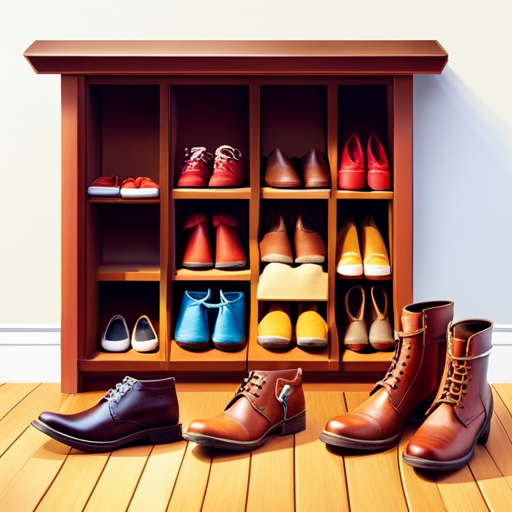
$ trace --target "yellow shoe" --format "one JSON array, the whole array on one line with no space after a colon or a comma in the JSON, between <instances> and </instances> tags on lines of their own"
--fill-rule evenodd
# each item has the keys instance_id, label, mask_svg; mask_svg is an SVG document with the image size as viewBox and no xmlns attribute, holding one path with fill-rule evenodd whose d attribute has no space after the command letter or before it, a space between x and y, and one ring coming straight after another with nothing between
<instances>
[{"instance_id":1,"label":"yellow shoe","mask_svg":"<svg viewBox=\"0 0 512 512\"><path fill-rule=\"evenodd\" d=\"M363 274L363 266L360 249L357 230L352 216L348 215L345 221L337 235L337 257L336 255L337 266L336 271L342 278L349 279L355 279L362 278Z\"/></svg>"},{"instance_id":2,"label":"yellow shoe","mask_svg":"<svg viewBox=\"0 0 512 512\"><path fill-rule=\"evenodd\" d=\"M260 345L267 348L282 348L286 347L290 344L292 336L292 326L289 314L289 304L276 302L271 305L267 313L258 325L257 336L257 340Z\"/></svg>"},{"instance_id":3,"label":"yellow shoe","mask_svg":"<svg viewBox=\"0 0 512 512\"><path fill-rule=\"evenodd\" d=\"M362 227L362 238L364 265L364 275L367 279L374 280L386 280L391 278L391 267L386 247L382 237L376 225L372 216L368 215L365 220Z\"/></svg>"},{"instance_id":4,"label":"yellow shoe","mask_svg":"<svg viewBox=\"0 0 512 512\"><path fill-rule=\"evenodd\" d=\"M298 318L296 326L296 331L297 345L306 348L318 348L325 347L328 342L328 328L327 324L317 311L317 307L315 303L300 303L298 309Z\"/></svg>"}]
</instances>

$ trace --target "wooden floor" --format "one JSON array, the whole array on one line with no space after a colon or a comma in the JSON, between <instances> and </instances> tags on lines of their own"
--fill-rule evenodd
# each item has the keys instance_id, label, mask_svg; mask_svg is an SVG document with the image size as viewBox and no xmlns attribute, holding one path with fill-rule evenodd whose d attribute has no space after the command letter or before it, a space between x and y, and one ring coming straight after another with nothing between
<instances>
[{"instance_id":1,"label":"wooden floor","mask_svg":"<svg viewBox=\"0 0 512 512\"><path fill-rule=\"evenodd\" d=\"M167 445L133 447L106 454L87 454L60 444L29 425L44 409L69 413L80 411L94 404L102 393L61 394L58 384L5 384L0 387L0 512L49 511L47 512L99 511L103 512L214 511L286 512L290 511L413 512L420 511L431 512L512 511L512 384L494 385L495 409L489 441L485 447L478 446L476 455L470 466L454 472L433 474L419 473L402 463L400 454L414 431L408 428L399 447L382 453L366 455L343 454L328 449L317 437L328 419L344 410L353 408L367 397L367 392L307 391L307 430L294 436L272 438L263 448L252 453L232 454L214 452L184 441ZM194 418L218 415L232 395L231 391L179 392L181 419L185 426Z\"/></svg>"}]
</instances>

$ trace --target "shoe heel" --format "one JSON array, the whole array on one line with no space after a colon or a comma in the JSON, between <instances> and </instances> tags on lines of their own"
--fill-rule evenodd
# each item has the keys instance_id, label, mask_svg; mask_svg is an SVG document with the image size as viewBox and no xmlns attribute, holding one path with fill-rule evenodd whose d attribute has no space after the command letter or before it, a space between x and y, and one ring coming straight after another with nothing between
<instances>
[{"instance_id":1,"label":"shoe heel","mask_svg":"<svg viewBox=\"0 0 512 512\"><path fill-rule=\"evenodd\" d=\"M490 433L491 421L493 413L493 403L491 400L491 406L488 413L487 417L479 436L477 440L477 444L481 445L485 445L487 443Z\"/></svg>"},{"instance_id":2,"label":"shoe heel","mask_svg":"<svg viewBox=\"0 0 512 512\"><path fill-rule=\"evenodd\" d=\"M177 424L172 426L151 430L148 435L149 444L164 444L178 441L182 439L182 424Z\"/></svg>"},{"instance_id":3,"label":"shoe heel","mask_svg":"<svg viewBox=\"0 0 512 512\"><path fill-rule=\"evenodd\" d=\"M294 434L306 429L306 411L304 411L291 418L287 419L285 422L284 428L280 434L280 436L284 436Z\"/></svg>"}]
</instances>

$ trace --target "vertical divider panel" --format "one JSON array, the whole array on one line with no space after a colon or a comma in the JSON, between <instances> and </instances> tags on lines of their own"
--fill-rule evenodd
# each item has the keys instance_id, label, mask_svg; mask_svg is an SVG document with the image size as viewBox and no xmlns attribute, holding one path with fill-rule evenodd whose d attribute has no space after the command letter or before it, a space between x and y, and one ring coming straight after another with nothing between
<instances>
[{"instance_id":1,"label":"vertical divider panel","mask_svg":"<svg viewBox=\"0 0 512 512\"><path fill-rule=\"evenodd\" d=\"M81 381L78 371L78 362L79 347L83 347L85 318L84 310L85 282L84 246L85 220L84 160L85 98L85 82L83 76L61 76L62 134L62 230L61 234L62 246L62 281L61 285L62 297L61 338L61 376L62 392L75 393L81 389Z\"/></svg>"},{"instance_id":2,"label":"vertical divider panel","mask_svg":"<svg viewBox=\"0 0 512 512\"><path fill-rule=\"evenodd\" d=\"M166 81L159 82L160 97L159 107L160 111L159 156L160 202L160 273L159 306L160 332L159 331L160 348L163 352L162 358L168 370L170 355L170 317L169 312L171 308L168 304L168 300L172 305L172 284L169 271L170 252L173 248L170 243L170 235L173 224L173 213L170 207L172 186L169 174L170 170L169 160L170 120L169 89Z\"/></svg>"},{"instance_id":3,"label":"vertical divider panel","mask_svg":"<svg viewBox=\"0 0 512 512\"><path fill-rule=\"evenodd\" d=\"M329 164L331 172L331 192L328 201L328 254L328 265L327 269L329 278L329 299L327 307L327 321L329 329L329 365L331 370L339 370L339 342L336 324L335 305L336 263L337 219L337 180L338 144L338 84L332 81L328 83L327 94L327 149Z\"/></svg>"},{"instance_id":4,"label":"vertical divider panel","mask_svg":"<svg viewBox=\"0 0 512 512\"><path fill-rule=\"evenodd\" d=\"M260 265L259 264L259 256L258 233L260 210L260 113L260 85L257 80L253 80L249 87L249 124L250 170L250 186L251 192L250 196L249 229L249 252L251 275L251 285L250 316L248 338L248 344L257 342L258 312L257 287L258 286ZM248 358L249 349L246 352Z\"/></svg>"},{"instance_id":5,"label":"vertical divider panel","mask_svg":"<svg viewBox=\"0 0 512 512\"><path fill-rule=\"evenodd\" d=\"M399 325L400 313L404 306L413 301L413 204L412 200L413 134L413 76L394 76L393 112L394 129L393 144L393 187L394 191L393 208L393 259L394 275L393 284L395 327Z\"/></svg>"}]
</instances>

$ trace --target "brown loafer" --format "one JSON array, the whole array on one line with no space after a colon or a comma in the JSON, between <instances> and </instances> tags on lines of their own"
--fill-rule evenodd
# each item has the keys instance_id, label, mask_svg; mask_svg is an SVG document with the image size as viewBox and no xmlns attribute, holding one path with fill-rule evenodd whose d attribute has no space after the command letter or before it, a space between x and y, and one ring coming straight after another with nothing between
<instances>
[{"instance_id":1,"label":"brown loafer","mask_svg":"<svg viewBox=\"0 0 512 512\"><path fill-rule=\"evenodd\" d=\"M326 247L324 242L319 234L313 221L309 216L304 213L300 213L296 223L295 238L295 263L324 263L326 252Z\"/></svg>"},{"instance_id":2,"label":"brown loafer","mask_svg":"<svg viewBox=\"0 0 512 512\"><path fill-rule=\"evenodd\" d=\"M297 188L301 186L301 181L295 170L291 161L284 151L279 148L277 148L269 155L264 180L268 186L278 188Z\"/></svg>"},{"instance_id":3,"label":"brown loafer","mask_svg":"<svg viewBox=\"0 0 512 512\"><path fill-rule=\"evenodd\" d=\"M323 156L319 150L313 147L309 152L300 159L299 163L305 188L330 188L330 180L329 169Z\"/></svg>"},{"instance_id":4,"label":"brown loafer","mask_svg":"<svg viewBox=\"0 0 512 512\"><path fill-rule=\"evenodd\" d=\"M296 433L305 429L305 401L302 386L302 369L296 369L269 371L250 371L223 413L213 418L194 420L183 435L185 439L208 447L239 451L250 450L262 446L270 436L276 434L282 436Z\"/></svg>"},{"instance_id":5,"label":"brown loafer","mask_svg":"<svg viewBox=\"0 0 512 512\"><path fill-rule=\"evenodd\" d=\"M259 245L260 251L260 257L262 262L273 262L290 264L293 263L293 258L291 246L286 230L284 219L281 214L272 214L266 219L265 226L267 231Z\"/></svg>"}]
</instances>

